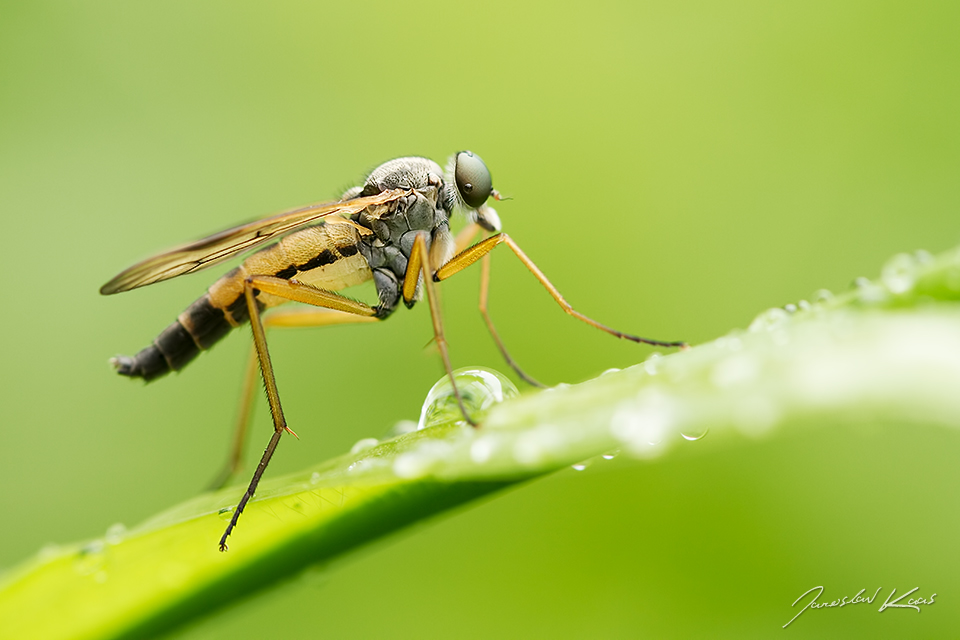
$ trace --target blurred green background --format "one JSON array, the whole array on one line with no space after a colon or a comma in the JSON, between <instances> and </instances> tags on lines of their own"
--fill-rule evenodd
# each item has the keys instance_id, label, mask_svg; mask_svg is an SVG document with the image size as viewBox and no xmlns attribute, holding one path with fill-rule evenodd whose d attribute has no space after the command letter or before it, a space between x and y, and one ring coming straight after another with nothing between
<instances>
[{"instance_id":1,"label":"blurred green background","mask_svg":"<svg viewBox=\"0 0 960 640\"><path fill-rule=\"evenodd\" d=\"M953 3L590 2L585 4L374 2L362 3L1 3L0 8L0 208L4 235L0 457L0 566L11 566L49 543L95 537L116 521L131 525L199 492L225 457L249 338L240 331L180 374L146 386L113 376L105 360L144 347L224 269L105 299L96 289L119 270L151 253L246 219L337 195L386 158L416 154L439 160L467 147L485 158L498 189L514 198L497 206L505 227L578 309L613 326L653 337L703 342L749 322L761 309L806 298L817 288L844 289L898 251L946 249L960 242L960 5ZM557 474L399 536L212 617L183 633L186 638L771 636L796 612L789 605L811 586L826 585L823 600L881 587L940 594L922 614L865 606L808 612L783 634L935 637L957 627L960 434L893 424L839 429L824 424L784 430L761 442L698 441L654 462L613 464ZM441 374L425 305L381 325L275 332L270 341L288 418L303 440L285 440L268 473L275 476L343 452L361 437L382 435L396 420L416 418L422 398ZM491 309L502 335L523 367L546 382L574 382L642 360L651 350L611 339L564 316L506 250L494 256ZM506 371L476 312L478 274L469 271L442 286L454 366L484 364ZM249 459L255 458L271 431L268 413L260 402Z\"/></svg>"}]
</instances>

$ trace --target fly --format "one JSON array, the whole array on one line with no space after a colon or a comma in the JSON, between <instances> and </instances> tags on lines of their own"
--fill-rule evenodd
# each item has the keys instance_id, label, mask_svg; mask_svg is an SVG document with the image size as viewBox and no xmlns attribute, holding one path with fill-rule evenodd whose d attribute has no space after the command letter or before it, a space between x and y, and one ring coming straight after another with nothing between
<instances>
[{"instance_id":1,"label":"fly","mask_svg":"<svg viewBox=\"0 0 960 640\"><path fill-rule=\"evenodd\" d=\"M487 312L490 250L501 244L508 246L566 313L615 337L663 347L684 347L684 343L646 339L612 329L574 310L533 262L501 228L499 217L487 200L501 200L484 161L467 150L453 155L445 171L429 158L409 157L390 160L373 170L362 185L348 190L339 201L310 205L238 226L151 257L125 270L99 289L102 295L115 294L202 270L246 251L273 242L248 256L240 265L217 280L148 346L133 356L118 356L110 360L118 374L149 381L182 368L244 322L251 324L254 347L244 386L242 409L228 464L217 485L222 484L238 469L258 368L262 376L275 431L218 545L221 551L256 488L284 432L296 435L286 424L266 339L266 328L384 321L402 302L410 309L425 291L438 349L464 418L472 424L454 380L434 285L483 259L479 308L493 338L508 364L529 384L542 386L518 367L502 343ZM371 306L335 292L373 279L379 302ZM464 212L469 223L455 238L448 225L454 211ZM290 300L315 307L263 313ZM481 231L485 238L471 245Z\"/></svg>"}]
</instances>

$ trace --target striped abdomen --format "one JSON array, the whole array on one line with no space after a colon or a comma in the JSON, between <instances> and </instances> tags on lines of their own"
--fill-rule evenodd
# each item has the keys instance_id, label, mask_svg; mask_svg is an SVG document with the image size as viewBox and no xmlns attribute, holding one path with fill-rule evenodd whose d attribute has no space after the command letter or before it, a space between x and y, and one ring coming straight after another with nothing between
<instances>
[{"instance_id":1,"label":"striped abdomen","mask_svg":"<svg viewBox=\"0 0 960 640\"><path fill-rule=\"evenodd\" d=\"M359 230L350 223L331 223L305 229L284 238L278 243L253 254L238 267L223 276L210 287L207 293L192 304L148 346L134 356L118 356L110 360L119 374L150 381L169 372L181 370L203 350L209 349L234 328L250 320L244 292L244 282L250 275L267 275L292 279L330 291L336 291L362 282L371 278L370 266L358 252ZM285 299L257 293L257 301L260 311L283 303Z\"/></svg>"}]
</instances>

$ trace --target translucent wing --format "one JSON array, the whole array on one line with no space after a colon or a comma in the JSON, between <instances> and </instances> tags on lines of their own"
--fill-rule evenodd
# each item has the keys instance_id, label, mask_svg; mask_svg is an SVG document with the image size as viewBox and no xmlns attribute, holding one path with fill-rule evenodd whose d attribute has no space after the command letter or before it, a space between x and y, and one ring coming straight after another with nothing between
<instances>
[{"instance_id":1,"label":"translucent wing","mask_svg":"<svg viewBox=\"0 0 960 640\"><path fill-rule=\"evenodd\" d=\"M395 189L375 195L338 202L316 204L292 210L222 231L192 243L186 244L142 261L128 268L101 287L100 294L107 295L126 291L204 269L239 253L250 249L330 215L338 214L348 216L374 205L382 205L396 200L410 192L402 189Z\"/></svg>"}]
</instances>

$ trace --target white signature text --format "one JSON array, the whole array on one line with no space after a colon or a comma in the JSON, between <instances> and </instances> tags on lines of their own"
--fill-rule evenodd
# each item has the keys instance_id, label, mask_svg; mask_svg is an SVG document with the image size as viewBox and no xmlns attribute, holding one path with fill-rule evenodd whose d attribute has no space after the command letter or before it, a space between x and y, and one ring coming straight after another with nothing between
<instances>
[{"instance_id":1,"label":"white signature text","mask_svg":"<svg viewBox=\"0 0 960 640\"><path fill-rule=\"evenodd\" d=\"M824 590L824 586L817 586L801 594L791 606L795 606L811 593L815 593L812 599L792 618L783 627L784 629L788 626L807 609L816 609L840 607L864 603L873 604L882 587L878 588L869 598L864 596L865 589L861 589L852 599L847 596L828 602L822 602L818 601ZM936 593L931 594L928 598L920 597L909 598L904 604L900 601L919 590L919 586L895 598L897 588L893 589L878 610L879 613L891 608L909 608L920 612L920 606L934 604Z\"/></svg>"}]
</instances>

